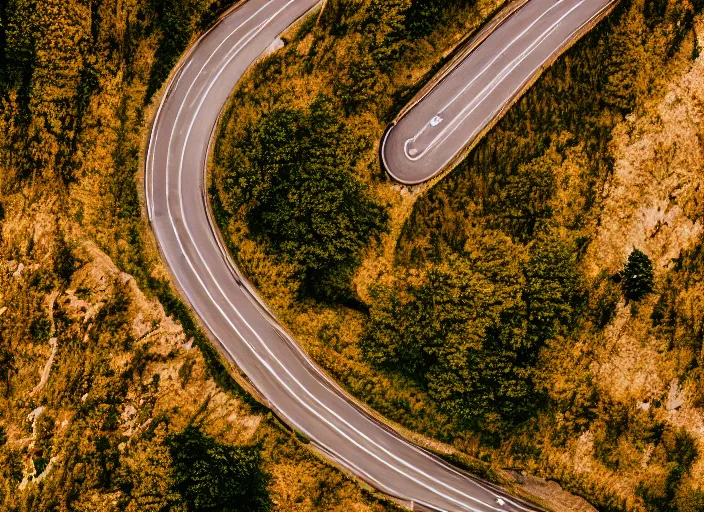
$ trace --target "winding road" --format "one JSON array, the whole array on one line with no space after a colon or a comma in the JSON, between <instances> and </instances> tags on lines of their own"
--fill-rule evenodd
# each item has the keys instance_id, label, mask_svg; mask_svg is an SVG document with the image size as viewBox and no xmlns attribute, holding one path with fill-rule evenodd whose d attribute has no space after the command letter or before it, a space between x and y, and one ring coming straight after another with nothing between
<instances>
[{"instance_id":1,"label":"winding road","mask_svg":"<svg viewBox=\"0 0 704 512\"><path fill-rule=\"evenodd\" d=\"M548 65L581 34L601 19L619 0L530 0L507 18L485 38L468 56L450 70L429 93L425 94L389 128L383 140L381 150L383 165L393 179L408 186L425 182L450 166L489 128L537 76Z\"/></svg>"},{"instance_id":2,"label":"winding road","mask_svg":"<svg viewBox=\"0 0 704 512\"><path fill-rule=\"evenodd\" d=\"M417 509L452 511L534 511L538 508L508 495L492 485L457 470L434 455L413 444L365 411L332 381L307 356L279 324L232 263L221 244L209 212L206 191L206 171L210 142L220 113L237 81L278 35L317 5L318 0L249 0L234 8L194 45L171 78L154 120L147 151L145 180L147 212L162 255L179 288L223 352L244 372L250 383L284 421L310 439L312 444L334 461L379 490ZM452 153L471 129L464 118L450 134L436 143L437 128L444 130L450 126L450 109L443 111L443 124L423 129L428 113L438 109L433 104L448 92L428 95L390 134L384 152L393 169L403 179L415 180L439 172L433 169ZM552 5L577 6L572 12L595 13L600 0L530 0L529 5L514 15L525 28ZM541 31L527 33L512 47L502 44L498 54L502 62L509 62L528 47L530 35L538 36ZM411 166L410 174L404 173L404 144L409 134L419 133L412 147L421 157L422 164ZM482 69L477 62L462 75L442 81L438 92L451 83L455 88L471 74ZM482 117L499 108L506 95L486 96ZM468 98L460 95L451 105L453 115L474 117L477 113L464 111L458 106ZM519 74L532 72L533 65L508 72L514 83L521 82ZM553 16L540 18L539 27L544 28L558 19ZM564 17L560 23L569 24L586 19L586 15L576 18ZM481 47L485 60L497 49ZM472 92L487 80L479 74ZM563 40L557 40L552 47L559 48ZM492 79L502 76L492 72Z\"/></svg>"}]
</instances>

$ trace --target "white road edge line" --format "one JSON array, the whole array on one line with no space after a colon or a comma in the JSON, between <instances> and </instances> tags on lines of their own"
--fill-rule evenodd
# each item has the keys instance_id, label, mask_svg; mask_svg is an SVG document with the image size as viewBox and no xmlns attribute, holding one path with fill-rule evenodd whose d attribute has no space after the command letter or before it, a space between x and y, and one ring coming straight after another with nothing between
<instances>
[{"instance_id":1,"label":"white road edge line","mask_svg":"<svg viewBox=\"0 0 704 512\"><path fill-rule=\"evenodd\" d=\"M208 266L194 241L186 223L183 208L182 196L180 194L179 198L181 203L183 222L195 249L204 265L213 279L220 292L233 310L247 326L250 330L259 340L273 358L298 386L315 401L330 413L354 431L389 455L408 467L412 467L409 463L395 455L379 445L366 435L359 431L336 413L330 409L313 395L299 382L295 378L271 351L258 334L248 323L237 309L231 302L218 283ZM375 454L367 450L348 436L334 425L318 414L304 402L299 400L300 403L323 421L339 432L341 435L383 464L387 466L411 480L442 497L459 505L470 510L476 510L461 502L416 479L380 458ZM297 396L293 392L278 376L246 340L215 301L200 278L187 255L177 233L173 217L170 211L170 204L167 198L167 208L174 232L181 248L184 256L192 270L201 285L223 316L235 331L250 348L255 356L272 371L272 373L279 381L293 396ZM413 468L425 477L442 485L473 501L497 511L501 510L486 503L455 488L424 473L416 468ZM196 111L196 115L203 103L205 98L219 76L225 68L244 47L240 44L240 48L232 54L226 63L218 73L211 83L207 90ZM289 0L275 15L264 22L248 33L247 37L254 32L253 36L249 37L249 41L260 32L266 24L288 7L295 0ZM488 489L469 479L466 480L472 483L486 492L496 495L493 491ZM185 143L182 152L181 164L179 176L181 176L183 158L185 155ZM195 121L195 116L189 128L186 142ZM189 90L184 98L184 102L189 94L193 84L190 85ZM177 120L182 110L184 103L182 103L177 116ZM170 139L167 155L167 161L170 156ZM179 188L180 190L181 181L179 181ZM166 175L168 183L168 172ZM168 185L167 186L167 197L168 195ZM210 57L205 65L209 62Z\"/></svg>"},{"instance_id":2,"label":"white road edge line","mask_svg":"<svg viewBox=\"0 0 704 512\"><path fill-rule=\"evenodd\" d=\"M304 387L301 383L296 380L271 351L258 334L249 324L231 302L218 283L197 247L185 219L185 213L183 203L183 197L181 192L183 160L185 155L185 146L195 121L195 116L189 128L182 152L179 170L179 197L184 226L201 260L216 284L220 292L233 310L241 319L249 329L259 340L273 358L298 385L317 402L330 413L348 426L351 430L356 432L375 445L406 466L411 467L409 463L404 460L400 459L395 455L379 445L346 421L321 402ZM200 278L187 255L176 230L175 222L170 210L168 183L168 173L166 173L167 187L166 186L167 206L168 214L177 240L190 267L196 277L214 304L233 329L247 345L255 356L262 362L288 391L294 396L296 396L291 388L281 380L268 363L262 359L251 344L245 339L216 302ZM327 423L355 445L361 448L370 455L420 485L433 492L470 510L475 510L462 503L457 501L434 488L416 480L416 479L389 464L357 443L332 424L319 415L303 401L299 400L303 406L307 408L322 420ZM418 452L431 459L436 463L440 462L448 469L482 489L498 497L499 495L467 477L453 468L410 443L409 444L412 448ZM176 87L192 62L189 61L184 68L180 71L175 83L168 90L158 109L153 126L153 132L157 132L156 128L158 124L164 104L169 92L176 89ZM149 181L144 186L148 190L147 199L147 209L151 221L153 214L154 178L147 173L145 179ZM416 468L413 468L421 474L430 479L460 494L481 504L498 511L501 510L491 506L471 496L466 495L457 489L424 473ZM248 33L246 37L255 32L244 45L250 41L272 20L287 8L294 1L291 0L273 16ZM153 151L151 157L147 162L153 175L155 164L154 160L155 158L153 149L158 141L158 133L152 133L149 144L149 149ZM205 97L226 67L243 48L238 41L239 50L235 51L213 80L207 90ZM218 46L211 56L223 45L230 36L258 14L272 2L270 0L245 22L239 26L222 42ZM346 461L346 464L355 468L358 472L366 475L371 480L376 482L383 488L390 489L373 478L370 477L367 473L348 461ZM180 115L184 104L194 84L191 84L177 115L177 120ZM169 141L169 145L167 155L167 170L169 166L168 161L170 155L170 148L173 137L173 132L175 128L172 128L172 136ZM196 115L205 100L202 99L196 112ZM211 59L209 58L200 70L202 71ZM525 510L530 510L517 504L513 504ZM234 354L230 353L232 357L235 358ZM294 344L294 347L301 348ZM229 353L229 348L225 347ZM301 431L305 432L305 430L301 428ZM413 500L419 503L419 500Z\"/></svg>"},{"instance_id":3,"label":"white road edge line","mask_svg":"<svg viewBox=\"0 0 704 512\"><path fill-rule=\"evenodd\" d=\"M544 17L563 2L565 0L559 0L554 3L532 22L517 36L506 45L501 51L497 51L495 56L489 63L485 65L483 69L471 80L449 101L437 112L440 115L470 88L502 55L507 50L512 46L527 33ZM406 149L406 156L409 157L407 147L410 141L414 141L429 127L430 120L414 136L407 140L404 149ZM425 151L415 160L419 159ZM478 47L475 51L479 49Z\"/></svg>"}]
</instances>

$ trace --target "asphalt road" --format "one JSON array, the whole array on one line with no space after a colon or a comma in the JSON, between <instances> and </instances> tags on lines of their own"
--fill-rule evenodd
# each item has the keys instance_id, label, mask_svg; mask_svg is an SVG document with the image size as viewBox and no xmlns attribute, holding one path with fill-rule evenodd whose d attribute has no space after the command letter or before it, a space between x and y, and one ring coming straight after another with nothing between
<instances>
[{"instance_id":1,"label":"asphalt road","mask_svg":"<svg viewBox=\"0 0 704 512\"><path fill-rule=\"evenodd\" d=\"M503 23L477 48L457 66L428 94L387 131L381 150L382 160L387 171L396 181L410 185L422 183L444 170L494 122L511 102L519 95L554 57L611 7L615 4L615 0L530 0Z\"/></svg>"},{"instance_id":2,"label":"asphalt road","mask_svg":"<svg viewBox=\"0 0 704 512\"><path fill-rule=\"evenodd\" d=\"M162 255L183 294L221 348L238 366L275 412L329 457L376 488L396 498L435 510L456 511L528 511L536 508L506 495L491 485L464 474L401 437L362 409L312 363L255 295L250 285L243 280L220 244L208 212L204 181L210 139L230 92L246 70L280 33L312 8L319 0L249 0L224 18L192 48L170 83L155 117L147 153L145 184L148 214ZM520 17L520 27L548 27L556 17L539 17L555 3L563 14L567 5L580 6L589 14L604 2L592 0L586 2L534 0ZM447 148L464 145L466 125L461 123L447 141L433 147L419 163L399 175L417 179L442 164ZM395 131L386 152L401 149L406 136L425 122L434 94ZM505 35L480 54L486 59L502 45ZM465 74L451 77L440 91L452 84L457 89L466 78ZM497 54L504 63L506 54L516 55L510 48ZM490 95L484 105L495 104L498 98ZM429 135L423 135L420 144L428 145ZM571 18L564 18L564 24L576 22ZM404 162L393 157L393 165ZM520 40L524 50L528 42ZM478 70L476 61L470 69ZM586 19L582 13L576 21ZM440 92L440 99L448 92Z\"/></svg>"}]
</instances>

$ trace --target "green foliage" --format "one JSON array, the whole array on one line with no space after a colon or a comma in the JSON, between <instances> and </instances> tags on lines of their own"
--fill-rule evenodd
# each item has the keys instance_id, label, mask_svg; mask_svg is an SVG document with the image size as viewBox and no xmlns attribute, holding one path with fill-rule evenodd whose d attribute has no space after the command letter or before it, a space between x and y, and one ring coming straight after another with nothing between
<instances>
[{"instance_id":1,"label":"green foliage","mask_svg":"<svg viewBox=\"0 0 704 512\"><path fill-rule=\"evenodd\" d=\"M15 484L19 484L23 477L24 464L21 450L16 449L10 449L7 454L2 469L0 470L8 480Z\"/></svg>"},{"instance_id":2,"label":"green foliage","mask_svg":"<svg viewBox=\"0 0 704 512\"><path fill-rule=\"evenodd\" d=\"M180 56L186 48L192 36L194 27L192 23L198 3L192 0L179 0L174 2L165 0L151 0L148 5L153 11L161 37L158 44L151 69L144 100L146 105L169 75Z\"/></svg>"},{"instance_id":3,"label":"green foliage","mask_svg":"<svg viewBox=\"0 0 704 512\"><path fill-rule=\"evenodd\" d=\"M694 489L688 486L683 486L678 492L675 500L677 512L700 512L704 511L704 490L700 489Z\"/></svg>"},{"instance_id":4,"label":"green foliage","mask_svg":"<svg viewBox=\"0 0 704 512\"><path fill-rule=\"evenodd\" d=\"M116 280L113 283L114 291L109 301L101 308L96 317L96 321L100 323L105 328L105 332L102 336L110 338L110 343L117 344L126 350L130 348L133 342L131 325L129 321L128 310L130 303L128 285ZM96 337L101 335L96 333Z\"/></svg>"},{"instance_id":5,"label":"green foliage","mask_svg":"<svg viewBox=\"0 0 704 512\"><path fill-rule=\"evenodd\" d=\"M34 34L30 31L23 29L30 20L26 17L32 8L36 8L36 2L29 0L11 0L0 5L0 97L5 95L8 89L21 85L26 86L31 78L34 64Z\"/></svg>"},{"instance_id":6,"label":"green foliage","mask_svg":"<svg viewBox=\"0 0 704 512\"><path fill-rule=\"evenodd\" d=\"M412 0L411 4L405 12L404 28L408 33L409 38L424 37L429 35L435 31L441 23L451 8L458 6L466 6L472 2L469 0Z\"/></svg>"},{"instance_id":7,"label":"green foliage","mask_svg":"<svg viewBox=\"0 0 704 512\"><path fill-rule=\"evenodd\" d=\"M622 272L624 294L629 300L638 301L653 290L654 284L654 274L651 260L648 256L638 249L634 249L630 254L626 265Z\"/></svg>"},{"instance_id":8,"label":"green foliage","mask_svg":"<svg viewBox=\"0 0 704 512\"><path fill-rule=\"evenodd\" d=\"M76 268L76 260L73 254L71 246L67 242L62 232L56 239L53 252L54 272L61 285L65 286L69 284L72 276Z\"/></svg>"},{"instance_id":9,"label":"green foliage","mask_svg":"<svg viewBox=\"0 0 704 512\"><path fill-rule=\"evenodd\" d=\"M620 287L608 273L602 272L596 279L589 292L589 312L592 322L598 329L602 329L608 325L615 317L618 304L622 297Z\"/></svg>"},{"instance_id":10,"label":"green foliage","mask_svg":"<svg viewBox=\"0 0 704 512\"><path fill-rule=\"evenodd\" d=\"M431 266L418 284L406 285L399 282L392 288L381 287L376 290L368 327L362 340L362 347L367 357L376 363L408 375L426 387L439 406L470 428L485 433L497 433L532 416L543 398L535 390L533 369L540 347L551 337L571 323L581 303L578 272L570 245L551 237L540 238L530 256L525 249L498 232L486 232L461 254L453 256L445 263Z\"/></svg>"},{"instance_id":11,"label":"green foliage","mask_svg":"<svg viewBox=\"0 0 704 512\"><path fill-rule=\"evenodd\" d=\"M168 436L167 442L173 462L174 488L186 502L189 511L208 512L256 512L269 510L272 506L267 490L269 476L262 470L260 453L258 447L234 447L221 444L201 432L198 428L189 426L183 432Z\"/></svg>"},{"instance_id":12,"label":"green foliage","mask_svg":"<svg viewBox=\"0 0 704 512\"><path fill-rule=\"evenodd\" d=\"M45 315L34 317L30 323L29 328L29 332L32 338L36 342L44 342L48 340L51 328L51 323Z\"/></svg>"},{"instance_id":13,"label":"green foliage","mask_svg":"<svg viewBox=\"0 0 704 512\"><path fill-rule=\"evenodd\" d=\"M328 44L353 34L354 43L349 49L343 62L329 62L323 57L321 65L328 68L333 78L331 82L335 92L335 96L341 100L346 115L361 111L377 112L379 105L386 102L385 94L389 88L388 71L404 52L404 45L401 39L404 32L405 13L410 4L409 0L367 0L363 3L344 0L334 0L327 3L320 23L333 38L328 38ZM322 55L326 47L317 50Z\"/></svg>"},{"instance_id":14,"label":"green foliage","mask_svg":"<svg viewBox=\"0 0 704 512\"><path fill-rule=\"evenodd\" d=\"M320 96L311 104L308 112L284 108L275 109L267 114L254 126L245 130L246 135L234 148L221 148L224 175L220 176L219 192L224 207L232 215L243 207L250 234L265 243L271 252L297 264L302 294L319 300L354 302L349 283L359 262L361 248L385 229L388 217L383 207L371 198L368 187L354 177L353 162L344 152L340 139L344 137L339 113L330 99Z\"/></svg>"},{"instance_id":15,"label":"green foliage","mask_svg":"<svg viewBox=\"0 0 704 512\"><path fill-rule=\"evenodd\" d=\"M43 471L51 457L53 449L53 441L56 427L54 418L49 412L44 412L39 415L36 421L34 428L34 439L33 456L37 475Z\"/></svg>"},{"instance_id":16,"label":"green foliage","mask_svg":"<svg viewBox=\"0 0 704 512\"><path fill-rule=\"evenodd\" d=\"M504 215L512 233L520 239L527 241L534 237L539 222L551 218L553 214L551 201L557 189L553 168L558 163L553 160L542 158L538 158L527 164L520 165L517 174L509 176L502 192L502 203L506 207Z\"/></svg>"},{"instance_id":17,"label":"green foliage","mask_svg":"<svg viewBox=\"0 0 704 512\"><path fill-rule=\"evenodd\" d=\"M524 271L526 282L523 297L525 301L528 320L528 336L538 344L555 336L562 326L571 326L574 320L576 311L580 311L584 298L584 293L579 270L577 266L575 246L555 235L542 234L532 245L529 259Z\"/></svg>"}]
</instances>

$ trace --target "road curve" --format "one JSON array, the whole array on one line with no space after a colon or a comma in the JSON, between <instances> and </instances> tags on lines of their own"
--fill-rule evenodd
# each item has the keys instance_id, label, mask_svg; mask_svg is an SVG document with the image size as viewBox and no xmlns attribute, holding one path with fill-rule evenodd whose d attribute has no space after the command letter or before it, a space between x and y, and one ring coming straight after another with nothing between
<instances>
[{"instance_id":1,"label":"road curve","mask_svg":"<svg viewBox=\"0 0 704 512\"><path fill-rule=\"evenodd\" d=\"M389 175L402 184L413 185L427 181L448 167L490 127L505 110L556 56L611 9L619 0L529 0L506 19L464 59L447 73L443 79L388 129L382 142L381 152L382 162Z\"/></svg>"},{"instance_id":2,"label":"road curve","mask_svg":"<svg viewBox=\"0 0 704 512\"><path fill-rule=\"evenodd\" d=\"M528 511L536 508L509 496L493 486L460 472L433 455L414 445L371 416L316 367L278 323L234 267L220 243L208 211L205 174L211 135L232 89L246 70L280 33L316 5L318 0L250 0L239 5L202 37L185 57L169 83L154 120L146 156L145 187L148 215L162 255L178 286L224 353L235 362L274 411L291 426L309 438L314 445L336 462L381 491L400 500L433 510L486 512L493 511Z\"/></svg>"}]
</instances>

